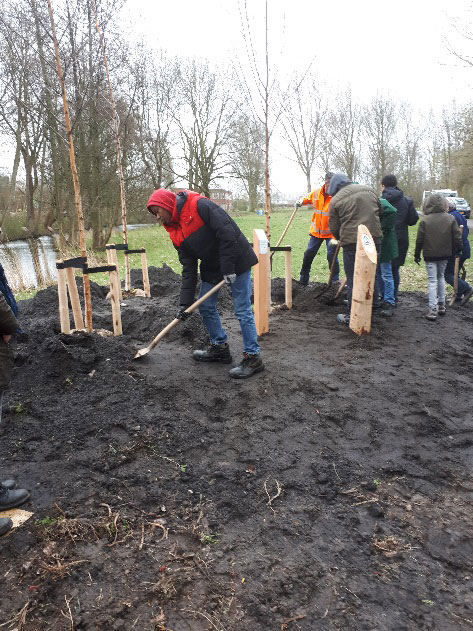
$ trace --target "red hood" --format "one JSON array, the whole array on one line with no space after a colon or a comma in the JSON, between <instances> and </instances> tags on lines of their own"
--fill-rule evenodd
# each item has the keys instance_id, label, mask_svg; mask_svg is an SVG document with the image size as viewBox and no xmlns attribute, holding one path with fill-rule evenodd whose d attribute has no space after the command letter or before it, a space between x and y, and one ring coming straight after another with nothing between
<instances>
[{"instance_id":1,"label":"red hood","mask_svg":"<svg viewBox=\"0 0 473 631\"><path fill-rule=\"evenodd\" d=\"M176 197L175 193L166 189L161 188L154 191L151 195L147 203L147 207L149 211L151 206L158 206L170 212L172 216L172 220L173 222L177 221L176 201Z\"/></svg>"}]
</instances>

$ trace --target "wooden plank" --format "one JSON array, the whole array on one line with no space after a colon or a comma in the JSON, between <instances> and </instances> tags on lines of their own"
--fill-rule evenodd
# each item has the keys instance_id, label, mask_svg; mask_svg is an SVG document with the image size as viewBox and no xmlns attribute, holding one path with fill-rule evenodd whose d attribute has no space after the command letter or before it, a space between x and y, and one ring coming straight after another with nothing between
<instances>
[{"instance_id":1,"label":"wooden plank","mask_svg":"<svg viewBox=\"0 0 473 631\"><path fill-rule=\"evenodd\" d=\"M117 251L115 248L106 249L107 256L107 260L110 265L115 265L117 270L119 300L122 301L123 299L119 273L119 269ZM109 245L111 244L106 244Z\"/></svg>"},{"instance_id":2,"label":"wooden plank","mask_svg":"<svg viewBox=\"0 0 473 631\"><path fill-rule=\"evenodd\" d=\"M285 302L288 309L292 309L292 280L291 261L292 253L290 249L289 251L285 251Z\"/></svg>"},{"instance_id":3,"label":"wooden plank","mask_svg":"<svg viewBox=\"0 0 473 631\"><path fill-rule=\"evenodd\" d=\"M268 283L270 270L268 241L263 230L259 229L254 229L253 234L253 245L255 253L258 258L258 263L254 268L254 311L257 334L262 335L269 332L268 301Z\"/></svg>"},{"instance_id":4,"label":"wooden plank","mask_svg":"<svg viewBox=\"0 0 473 631\"><path fill-rule=\"evenodd\" d=\"M65 272L68 290L72 308L74 321L74 326L76 330L84 329L84 324L78 291L76 282L76 278L74 272L74 268L65 268Z\"/></svg>"},{"instance_id":5,"label":"wooden plank","mask_svg":"<svg viewBox=\"0 0 473 631\"><path fill-rule=\"evenodd\" d=\"M148 272L147 257L146 252L142 252L141 255L142 274L143 284L143 288L146 295L149 299L151 297L149 279Z\"/></svg>"},{"instance_id":6,"label":"wooden plank","mask_svg":"<svg viewBox=\"0 0 473 631\"><path fill-rule=\"evenodd\" d=\"M71 331L70 326L69 310L68 306L67 289L65 270L63 269L57 269L58 289L59 314L60 322L61 332L69 335ZM62 259L55 262L61 264L63 263Z\"/></svg>"},{"instance_id":7,"label":"wooden plank","mask_svg":"<svg viewBox=\"0 0 473 631\"><path fill-rule=\"evenodd\" d=\"M120 301L119 288L120 282L116 266L115 271L109 272L110 293L112 312L112 320L114 337L122 334L122 327L121 316ZM112 250L108 251L112 253Z\"/></svg>"},{"instance_id":8,"label":"wooden plank","mask_svg":"<svg viewBox=\"0 0 473 631\"><path fill-rule=\"evenodd\" d=\"M377 260L377 253L375 244L369 231L364 225L358 225L358 231L357 250L356 250L353 285L350 324L350 329L359 335L368 334L371 329L372 308Z\"/></svg>"}]
</instances>

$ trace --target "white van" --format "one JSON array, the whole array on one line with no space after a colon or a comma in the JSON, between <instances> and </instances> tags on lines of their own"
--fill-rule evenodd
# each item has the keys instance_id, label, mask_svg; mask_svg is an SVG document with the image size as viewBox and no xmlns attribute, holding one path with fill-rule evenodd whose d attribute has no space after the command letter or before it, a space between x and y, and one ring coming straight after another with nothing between
<instances>
[{"instance_id":1,"label":"white van","mask_svg":"<svg viewBox=\"0 0 473 631\"><path fill-rule=\"evenodd\" d=\"M422 205L423 205L425 201L430 195L435 194L440 194L446 197L451 197L455 198L458 197L458 193L456 190L446 189L437 189L439 190L424 191L423 194L422 201Z\"/></svg>"}]
</instances>

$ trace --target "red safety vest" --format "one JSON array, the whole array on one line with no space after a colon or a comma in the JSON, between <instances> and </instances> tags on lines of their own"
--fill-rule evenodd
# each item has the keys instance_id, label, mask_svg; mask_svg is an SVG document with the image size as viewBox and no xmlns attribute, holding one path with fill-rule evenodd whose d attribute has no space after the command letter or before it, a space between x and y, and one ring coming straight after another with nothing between
<instances>
[{"instance_id":1,"label":"red safety vest","mask_svg":"<svg viewBox=\"0 0 473 631\"><path fill-rule=\"evenodd\" d=\"M204 225L204 223L198 213L197 208L197 204L198 200L205 197L198 193L191 191L186 191L187 197L181 209L180 213L175 209L172 215L171 224L163 226L168 233L174 245L178 248L185 239Z\"/></svg>"}]
</instances>

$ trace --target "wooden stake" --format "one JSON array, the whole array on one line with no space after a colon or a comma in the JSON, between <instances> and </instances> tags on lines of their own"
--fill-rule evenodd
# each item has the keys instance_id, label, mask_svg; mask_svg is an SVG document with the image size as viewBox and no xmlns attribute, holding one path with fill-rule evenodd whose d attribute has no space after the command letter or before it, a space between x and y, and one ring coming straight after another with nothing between
<instances>
[{"instance_id":1,"label":"wooden stake","mask_svg":"<svg viewBox=\"0 0 473 631\"><path fill-rule=\"evenodd\" d=\"M118 286L119 300L122 302L123 298L121 286L119 272L118 258L116 249L112 246L115 244L106 244L107 262L111 265L115 265L117 270Z\"/></svg>"},{"instance_id":2,"label":"wooden stake","mask_svg":"<svg viewBox=\"0 0 473 631\"><path fill-rule=\"evenodd\" d=\"M66 280L73 313L74 323L75 329L84 329L84 323L76 281L76 278L74 272L74 268L69 267L65 269Z\"/></svg>"},{"instance_id":3,"label":"wooden stake","mask_svg":"<svg viewBox=\"0 0 473 631\"><path fill-rule=\"evenodd\" d=\"M148 273L147 256L145 251L141 253L142 276L143 282L143 288L146 295L149 299L151 297L149 279Z\"/></svg>"},{"instance_id":4,"label":"wooden stake","mask_svg":"<svg viewBox=\"0 0 473 631\"><path fill-rule=\"evenodd\" d=\"M65 269L57 269L58 289L59 314L60 320L61 332L69 335L71 331L70 326L67 292ZM63 260L57 260L56 264L62 264Z\"/></svg>"},{"instance_id":5,"label":"wooden stake","mask_svg":"<svg viewBox=\"0 0 473 631\"><path fill-rule=\"evenodd\" d=\"M109 272L109 277L110 289L112 312L113 332L116 337L122 334L122 328L120 304L119 285L120 283L118 275L118 269L115 265L115 271Z\"/></svg>"},{"instance_id":6,"label":"wooden stake","mask_svg":"<svg viewBox=\"0 0 473 631\"><path fill-rule=\"evenodd\" d=\"M104 39L103 34L98 22L96 3L94 0L93 5L96 28L102 49L104 65L109 89L110 102L113 112L113 125L115 138L117 165L120 185L121 208L123 237L123 243L128 245L127 228L127 218L126 199L121 157L121 148L119 134L119 118L113 93L109 72ZM130 291L130 264L128 255L125 251L125 291Z\"/></svg>"},{"instance_id":7,"label":"wooden stake","mask_svg":"<svg viewBox=\"0 0 473 631\"><path fill-rule=\"evenodd\" d=\"M69 157L74 189L74 197L78 220L79 242L82 257L87 258L85 242L85 237L84 220L81 201L80 187L76 165L75 158L71 124L68 107L67 96L63 73L59 55L59 49L52 8L50 0L47 0L50 20L52 37L55 51L56 65L60 83L62 96L66 131L68 142ZM92 306L90 288L90 283L88 275L84 273L83 278L84 304L85 317L88 331L92 333Z\"/></svg>"},{"instance_id":8,"label":"wooden stake","mask_svg":"<svg viewBox=\"0 0 473 631\"><path fill-rule=\"evenodd\" d=\"M350 329L359 335L370 332L371 328L372 308L377 260L377 253L375 244L369 231L364 225L358 225L358 236L355 263L352 297L350 323Z\"/></svg>"},{"instance_id":9,"label":"wooden stake","mask_svg":"<svg viewBox=\"0 0 473 631\"><path fill-rule=\"evenodd\" d=\"M292 252L289 250L284 252L285 256L285 302L288 309L292 309L292 283L291 260Z\"/></svg>"},{"instance_id":10,"label":"wooden stake","mask_svg":"<svg viewBox=\"0 0 473 631\"><path fill-rule=\"evenodd\" d=\"M268 241L263 230L259 229L254 229L253 234L253 244L254 250L258 258L258 263L254 268L254 311L257 334L262 335L269 332L268 303L268 281L269 259L269 250Z\"/></svg>"},{"instance_id":11,"label":"wooden stake","mask_svg":"<svg viewBox=\"0 0 473 631\"><path fill-rule=\"evenodd\" d=\"M458 294L458 283L459 273L460 257L459 255L455 257L454 275L453 292L449 305L451 306L453 305ZM463 226L460 226L460 238L462 238Z\"/></svg>"}]
</instances>

